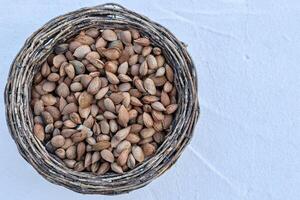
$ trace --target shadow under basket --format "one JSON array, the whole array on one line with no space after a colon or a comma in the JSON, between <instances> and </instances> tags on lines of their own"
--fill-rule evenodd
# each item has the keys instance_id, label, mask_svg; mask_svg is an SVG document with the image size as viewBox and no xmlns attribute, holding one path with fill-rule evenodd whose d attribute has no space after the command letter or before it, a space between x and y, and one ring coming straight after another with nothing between
<instances>
[{"instance_id":1,"label":"shadow under basket","mask_svg":"<svg viewBox=\"0 0 300 200\"><path fill-rule=\"evenodd\" d=\"M36 169L38 173L51 182L60 185L77 192L88 194L104 194L109 195L125 193L143 187L162 174L174 164L191 139L195 125L199 115L199 107L197 93L197 79L194 65L188 53L184 44L165 28L142 15L136 13L116 4L105 4L103 5L81 9L58 17L51 20L29 37L13 62L11 66L5 93L6 114L7 120L11 135L15 142L22 157ZM122 29L135 28L144 36L148 37L154 46L160 46L169 65L173 68L175 76L175 85L177 89L179 106L166 139L161 145L154 156L149 158L132 170L120 175L112 173L98 176L91 173L77 172L68 168L51 154L47 152L44 146L33 134L33 118L30 106L31 87L34 75L39 71L41 65L51 53L55 45L65 41L81 31L92 27L96 27L100 29L111 28Z\"/></svg>"}]
</instances>

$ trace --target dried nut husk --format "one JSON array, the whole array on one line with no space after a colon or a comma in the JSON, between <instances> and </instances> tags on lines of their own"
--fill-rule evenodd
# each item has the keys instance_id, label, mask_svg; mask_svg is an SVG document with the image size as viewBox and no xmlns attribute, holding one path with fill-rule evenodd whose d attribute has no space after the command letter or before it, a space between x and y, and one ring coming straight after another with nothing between
<instances>
[{"instance_id":1,"label":"dried nut husk","mask_svg":"<svg viewBox=\"0 0 300 200\"><path fill-rule=\"evenodd\" d=\"M119 80L116 75L110 72L106 71L106 75L108 80L111 84L119 84L120 81Z\"/></svg>"},{"instance_id":2,"label":"dried nut husk","mask_svg":"<svg viewBox=\"0 0 300 200\"><path fill-rule=\"evenodd\" d=\"M165 91L167 93L171 92L173 88L173 85L169 82L168 81L164 84L163 91Z\"/></svg>"},{"instance_id":3,"label":"dried nut husk","mask_svg":"<svg viewBox=\"0 0 300 200\"><path fill-rule=\"evenodd\" d=\"M99 151L110 148L111 144L109 141L100 141L98 142L93 145L92 146L93 151Z\"/></svg>"},{"instance_id":4,"label":"dried nut husk","mask_svg":"<svg viewBox=\"0 0 300 200\"><path fill-rule=\"evenodd\" d=\"M101 37L96 41L95 47L98 48L103 48L107 45L107 41L105 40Z\"/></svg>"},{"instance_id":5,"label":"dried nut husk","mask_svg":"<svg viewBox=\"0 0 300 200\"><path fill-rule=\"evenodd\" d=\"M92 163L92 154L91 153L87 153L84 160L84 166L85 168L90 166Z\"/></svg>"},{"instance_id":6,"label":"dried nut husk","mask_svg":"<svg viewBox=\"0 0 300 200\"><path fill-rule=\"evenodd\" d=\"M165 71L166 71L164 67L161 67L157 69L155 76L157 77L164 76L165 75Z\"/></svg>"},{"instance_id":7,"label":"dried nut husk","mask_svg":"<svg viewBox=\"0 0 300 200\"><path fill-rule=\"evenodd\" d=\"M156 58L151 54L149 55L148 55L146 59L149 69L154 69L158 68L158 66Z\"/></svg>"},{"instance_id":8,"label":"dried nut husk","mask_svg":"<svg viewBox=\"0 0 300 200\"><path fill-rule=\"evenodd\" d=\"M153 120L150 114L146 113L145 111L143 114L143 120L144 124L147 128L151 128L153 125Z\"/></svg>"},{"instance_id":9,"label":"dried nut husk","mask_svg":"<svg viewBox=\"0 0 300 200\"><path fill-rule=\"evenodd\" d=\"M40 124L35 124L34 127L34 133L37 138L41 141L44 141L45 137L44 127Z\"/></svg>"},{"instance_id":10,"label":"dried nut husk","mask_svg":"<svg viewBox=\"0 0 300 200\"><path fill-rule=\"evenodd\" d=\"M127 160L127 166L131 169L133 169L134 168L136 164L134 156L130 153Z\"/></svg>"},{"instance_id":11,"label":"dried nut husk","mask_svg":"<svg viewBox=\"0 0 300 200\"><path fill-rule=\"evenodd\" d=\"M110 42L108 46L108 48L116 48L120 50L123 50L124 48L123 44L120 40L117 40Z\"/></svg>"},{"instance_id":12,"label":"dried nut husk","mask_svg":"<svg viewBox=\"0 0 300 200\"><path fill-rule=\"evenodd\" d=\"M110 98L105 98L104 101L104 106L106 110L111 112L115 112L115 106L113 102Z\"/></svg>"},{"instance_id":13,"label":"dried nut husk","mask_svg":"<svg viewBox=\"0 0 300 200\"><path fill-rule=\"evenodd\" d=\"M64 162L67 167L72 169L72 167L73 169L76 163L76 161L74 160L65 159Z\"/></svg>"},{"instance_id":14,"label":"dried nut husk","mask_svg":"<svg viewBox=\"0 0 300 200\"><path fill-rule=\"evenodd\" d=\"M70 90L73 92L79 92L83 90L83 87L81 83L79 82L75 82L70 85Z\"/></svg>"},{"instance_id":15,"label":"dried nut husk","mask_svg":"<svg viewBox=\"0 0 300 200\"><path fill-rule=\"evenodd\" d=\"M117 173L122 174L123 172L122 166L121 168L117 163L112 163L111 166L111 170Z\"/></svg>"},{"instance_id":16,"label":"dried nut husk","mask_svg":"<svg viewBox=\"0 0 300 200\"><path fill-rule=\"evenodd\" d=\"M85 91L81 93L78 99L79 107L82 108L86 108L90 106L92 102L93 98L93 96L87 92L86 93Z\"/></svg>"},{"instance_id":17,"label":"dried nut husk","mask_svg":"<svg viewBox=\"0 0 300 200\"><path fill-rule=\"evenodd\" d=\"M110 166L111 165L107 162L105 162L101 164L96 174L98 175L102 175L106 173L108 170L109 172Z\"/></svg>"},{"instance_id":18,"label":"dried nut husk","mask_svg":"<svg viewBox=\"0 0 300 200\"><path fill-rule=\"evenodd\" d=\"M78 161L80 162L76 162L74 166L74 170L78 172L79 172L83 171L85 167L84 168L84 164L83 161Z\"/></svg>"},{"instance_id":19,"label":"dried nut husk","mask_svg":"<svg viewBox=\"0 0 300 200\"><path fill-rule=\"evenodd\" d=\"M40 115L42 111L43 113L44 109L44 104L42 100L39 100L35 102L34 107L34 114L36 115Z\"/></svg>"},{"instance_id":20,"label":"dried nut husk","mask_svg":"<svg viewBox=\"0 0 300 200\"><path fill-rule=\"evenodd\" d=\"M144 154L142 148L140 146L134 145L132 148L132 154L136 161L137 160L139 162L143 162L144 160Z\"/></svg>"},{"instance_id":21,"label":"dried nut husk","mask_svg":"<svg viewBox=\"0 0 300 200\"><path fill-rule=\"evenodd\" d=\"M152 50L154 55L160 55L161 53L161 49L158 47L154 47L153 50Z\"/></svg>"},{"instance_id":22,"label":"dried nut husk","mask_svg":"<svg viewBox=\"0 0 300 200\"><path fill-rule=\"evenodd\" d=\"M107 41L112 41L117 40L117 36L115 32L113 30L107 29L108 30L104 30L102 33L102 38L106 40Z\"/></svg>"},{"instance_id":23,"label":"dried nut husk","mask_svg":"<svg viewBox=\"0 0 300 200\"><path fill-rule=\"evenodd\" d=\"M101 81L99 77L94 77L96 78L93 78L89 84L88 89L87 87L87 92L93 95L94 95L98 92L101 87Z\"/></svg>"},{"instance_id":24,"label":"dried nut husk","mask_svg":"<svg viewBox=\"0 0 300 200\"><path fill-rule=\"evenodd\" d=\"M174 77L174 73L172 68L168 65L165 66L166 70L166 76L168 80L168 81L173 82Z\"/></svg>"},{"instance_id":25,"label":"dried nut husk","mask_svg":"<svg viewBox=\"0 0 300 200\"><path fill-rule=\"evenodd\" d=\"M47 92L51 92L55 90L56 86L55 82L53 82L47 81L43 83L42 89Z\"/></svg>"},{"instance_id":26,"label":"dried nut husk","mask_svg":"<svg viewBox=\"0 0 300 200\"><path fill-rule=\"evenodd\" d=\"M69 159L74 160L76 157L76 146L72 145L74 146L70 146L66 151L66 157Z\"/></svg>"},{"instance_id":27,"label":"dried nut husk","mask_svg":"<svg viewBox=\"0 0 300 200\"><path fill-rule=\"evenodd\" d=\"M132 39L131 34L131 32L127 30L123 31L121 31L120 36L121 41L125 44L127 44L125 45L131 44Z\"/></svg>"},{"instance_id":28,"label":"dried nut husk","mask_svg":"<svg viewBox=\"0 0 300 200\"><path fill-rule=\"evenodd\" d=\"M147 92L152 95L155 95L156 93L156 87L152 79L148 78L146 78L144 82L144 87Z\"/></svg>"},{"instance_id":29,"label":"dried nut husk","mask_svg":"<svg viewBox=\"0 0 300 200\"><path fill-rule=\"evenodd\" d=\"M53 65L57 68L59 68L60 67L62 63L67 61L66 57L62 54L60 54L53 57Z\"/></svg>"},{"instance_id":30,"label":"dried nut husk","mask_svg":"<svg viewBox=\"0 0 300 200\"><path fill-rule=\"evenodd\" d=\"M66 155L66 153L64 149L60 148L59 148L55 150L55 154L61 159L64 159Z\"/></svg>"},{"instance_id":31,"label":"dried nut husk","mask_svg":"<svg viewBox=\"0 0 300 200\"><path fill-rule=\"evenodd\" d=\"M68 62L73 65L75 72L76 75L85 73L85 67L82 62L81 62L77 60L73 60Z\"/></svg>"},{"instance_id":32,"label":"dried nut husk","mask_svg":"<svg viewBox=\"0 0 300 200\"><path fill-rule=\"evenodd\" d=\"M50 73L47 78L48 81L52 81L55 82L59 81L60 77L59 74L55 73Z\"/></svg>"},{"instance_id":33,"label":"dried nut husk","mask_svg":"<svg viewBox=\"0 0 300 200\"><path fill-rule=\"evenodd\" d=\"M125 74L125 76L127 72L129 67L127 60L126 62L123 62L123 63L119 65L118 69L118 73L121 74Z\"/></svg>"},{"instance_id":34,"label":"dried nut husk","mask_svg":"<svg viewBox=\"0 0 300 200\"><path fill-rule=\"evenodd\" d=\"M117 124L116 120L111 120L109 121L110 131L113 133L117 132L118 128L118 124Z\"/></svg>"},{"instance_id":35,"label":"dried nut husk","mask_svg":"<svg viewBox=\"0 0 300 200\"><path fill-rule=\"evenodd\" d=\"M83 34L79 34L75 39L75 41L77 41L81 43L81 44L88 45L92 45L95 41L93 38L87 35Z\"/></svg>"},{"instance_id":36,"label":"dried nut husk","mask_svg":"<svg viewBox=\"0 0 300 200\"><path fill-rule=\"evenodd\" d=\"M117 160L118 165L120 166L124 166L127 162L128 157L129 153L129 151L130 150L126 149L125 150L121 152Z\"/></svg>"},{"instance_id":37,"label":"dried nut husk","mask_svg":"<svg viewBox=\"0 0 300 200\"><path fill-rule=\"evenodd\" d=\"M104 68L104 64L103 61L99 60L101 59L91 58L86 58L92 65L98 69L103 69Z\"/></svg>"},{"instance_id":38,"label":"dried nut husk","mask_svg":"<svg viewBox=\"0 0 300 200\"><path fill-rule=\"evenodd\" d=\"M143 105L139 99L135 97L131 96L130 99L130 103L134 106L143 106Z\"/></svg>"},{"instance_id":39,"label":"dried nut husk","mask_svg":"<svg viewBox=\"0 0 300 200\"><path fill-rule=\"evenodd\" d=\"M142 46L149 46L150 44L150 40L147 38L137 38L139 39L135 39L134 42Z\"/></svg>"},{"instance_id":40,"label":"dried nut husk","mask_svg":"<svg viewBox=\"0 0 300 200\"><path fill-rule=\"evenodd\" d=\"M147 75L148 71L148 65L146 61L145 61L143 62L142 62L141 66L140 64L139 73L142 77L143 76Z\"/></svg>"},{"instance_id":41,"label":"dried nut husk","mask_svg":"<svg viewBox=\"0 0 300 200\"><path fill-rule=\"evenodd\" d=\"M101 50L102 53L107 59L112 60L117 60L121 55L121 51L117 48L109 48L107 49Z\"/></svg>"},{"instance_id":42,"label":"dried nut husk","mask_svg":"<svg viewBox=\"0 0 300 200\"><path fill-rule=\"evenodd\" d=\"M109 89L109 87L104 87L100 89L95 96L95 99L99 100L103 98L107 93Z\"/></svg>"},{"instance_id":43,"label":"dried nut husk","mask_svg":"<svg viewBox=\"0 0 300 200\"><path fill-rule=\"evenodd\" d=\"M111 142L111 146L114 148L123 140L127 137L130 131L131 127L129 125L129 127L122 129L119 130L112 138Z\"/></svg>"},{"instance_id":44,"label":"dried nut husk","mask_svg":"<svg viewBox=\"0 0 300 200\"><path fill-rule=\"evenodd\" d=\"M51 142L52 146L58 148L63 146L65 142L65 138L61 135L56 135L58 136L54 136L51 140Z\"/></svg>"},{"instance_id":45,"label":"dried nut husk","mask_svg":"<svg viewBox=\"0 0 300 200\"><path fill-rule=\"evenodd\" d=\"M45 95L44 95L41 97L41 101L42 99L44 105L46 106L50 106L54 105L57 101L57 99L51 94L47 94Z\"/></svg>"},{"instance_id":46,"label":"dried nut husk","mask_svg":"<svg viewBox=\"0 0 300 200\"><path fill-rule=\"evenodd\" d=\"M99 161L101 158L100 152L97 151L93 153L92 156L92 164L93 164Z\"/></svg>"},{"instance_id":47,"label":"dried nut husk","mask_svg":"<svg viewBox=\"0 0 300 200\"><path fill-rule=\"evenodd\" d=\"M70 103L70 104L65 105L62 110L62 113L63 115L68 114L75 112L79 111L78 110L78 106L74 103Z\"/></svg>"},{"instance_id":48,"label":"dried nut husk","mask_svg":"<svg viewBox=\"0 0 300 200\"><path fill-rule=\"evenodd\" d=\"M113 163L114 161L114 156L111 151L110 151L106 149L105 149L100 152L102 159L108 162Z\"/></svg>"},{"instance_id":49,"label":"dried nut husk","mask_svg":"<svg viewBox=\"0 0 300 200\"><path fill-rule=\"evenodd\" d=\"M97 170L99 169L100 163L98 162L94 163L93 163L90 168L91 168L91 172L94 174L96 174Z\"/></svg>"},{"instance_id":50,"label":"dried nut husk","mask_svg":"<svg viewBox=\"0 0 300 200\"><path fill-rule=\"evenodd\" d=\"M108 120L112 119L116 119L117 117L115 114L109 111L105 111L103 115L105 119L109 119Z\"/></svg>"},{"instance_id":51,"label":"dried nut husk","mask_svg":"<svg viewBox=\"0 0 300 200\"><path fill-rule=\"evenodd\" d=\"M47 124L53 124L54 122L54 120L50 113L46 111L45 111L41 113L42 118L46 125Z\"/></svg>"},{"instance_id":52,"label":"dried nut husk","mask_svg":"<svg viewBox=\"0 0 300 200\"><path fill-rule=\"evenodd\" d=\"M135 144L139 142L140 141L140 137L138 135L131 133L126 137L126 140L133 144Z\"/></svg>"},{"instance_id":53,"label":"dried nut husk","mask_svg":"<svg viewBox=\"0 0 300 200\"><path fill-rule=\"evenodd\" d=\"M70 79L73 79L75 76L75 70L73 65L71 64L67 64L64 68L65 71L67 75Z\"/></svg>"},{"instance_id":54,"label":"dried nut husk","mask_svg":"<svg viewBox=\"0 0 300 200\"><path fill-rule=\"evenodd\" d=\"M76 161L77 159L78 161L81 160L84 155L86 151L86 146L84 142L79 142L81 143L78 143L76 151L77 155Z\"/></svg>"},{"instance_id":55,"label":"dried nut husk","mask_svg":"<svg viewBox=\"0 0 300 200\"><path fill-rule=\"evenodd\" d=\"M167 105L166 112L167 114L171 114L175 112L177 110L178 106L177 104L172 104L168 106Z\"/></svg>"},{"instance_id":56,"label":"dried nut husk","mask_svg":"<svg viewBox=\"0 0 300 200\"><path fill-rule=\"evenodd\" d=\"M79 59L83 59L90 51L91 53L91 50L89 46L87 45L81 45L83 46L79 46L75 51L73 54L73 55Z\"/></svg>"},{"instance_id":57,"label":"dried nut husk","mask_svg":"<svg viewBox=\"0 0 300 200\"><path fill-rule=\"evenodd\" d=\"M87 132L85 131L79 131L81 132L74 133L71 137L72 141L75 143L81 142L87 138Z\"/></svg>"},{"instance_id":58,"label":"dried nut husk","mask_svg":"<svg viewBox=\"0 0 300 200\"><path fill-rule=\"evenodd\" d=\"M121 126L126 127L127 127L127 125L129 121L129 114L127 110L124 105L121 105L118 111L118 121Z\"/></svg>"},{"instance_id":59,"label":"dried nut husk","mask_svg":"<svg viewBox=\"0 0 300 200\"><path fill-rule=\"evenodd\" d=\"M159 100L159 97L151 95L146 95L148 96L144 96L142 99L143 102L147 104L155 102Z\"/></svg>"},{"instance_id":60,"label":"dried nut husk","mask_svg":"<svg viewBox=\"0 0 300 200\"><path fill-rule=\"evenodd\" d=\"M155 121L160 121L164 120L164 114L161 112L154 110L152 110L151 113L152 116Z\"/></svg>"},{"instance_id":61,"label":"dried nut husk","mask_svg":"<svg viewBox=\"0 0 300 200\"><path fill-rule=\"evenodd\" d=\"M151 103L151 107L156 110L159 111L166 111L166 109L162 103L157 101L158 102L155 102Z\"/></svg>"},{"instance_id":62,"label":"dried nut husk","mask_svg":"<svg viewBox=\"0 0 300 200\"><path fill-rule=\"evenodd\" d=\"M65 98L70 95L70 91L68 86L63 82L59 84L56 90L56 94L60 97L61 97Z\"/></svg>"},{"instance_id":63,"label":"dried nut husk","mask_svg":"<svg viewBox=\"0 0 300 200\"><path fill-rule=\"evenodd\" d=\"M155 153L156 149L155 146L149 143L145 143L147 144L143 144L142 147L143 152L146 157L147 157Z\"/></svg>"},{"instance_id":64,"label":"dried nut husk","mask_svg":"<svg viewBox=\"0 0 300 200\"><path fill-rule=\"evenodd\" d=\"M123 74L119 74L118 77L119 80L124 83L131 82L132 80L130 77L130 76ZM131 86L129 83L130 87L131 87Z\"/></svg>"},{"instance_id":65,"label":"dried nut husk","mask_svg":"<svg viewBox=\"0 0 300 200\"><path fill-rule=\"evenodd\" d=\"M115 104L119 104L123 101L124 97L122 93L112 93L109 97L114 103Z\"/></svg>"},{"instance_id":66,"label":"dried nut husk","mask_svg":"<svg viewBox=\"0 0 300 200\"><path fill-rule=\"evenodd\" d=\"M141 132L140 134L142 138L147 138L151 137L155 134L155 130L152 128L144 128Z\"/></svg>"}]
</instances>

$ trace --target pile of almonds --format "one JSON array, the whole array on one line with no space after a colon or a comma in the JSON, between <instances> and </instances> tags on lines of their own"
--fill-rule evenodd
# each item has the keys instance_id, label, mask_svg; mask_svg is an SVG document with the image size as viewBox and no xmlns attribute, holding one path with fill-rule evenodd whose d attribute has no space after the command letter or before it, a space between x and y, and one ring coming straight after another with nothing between
<instances>
[{"instance_id":1,"label":"pile of almonds","mask_svg":"<svg viewBox=\"0 0 300 200\"><path fill-rule=\"evenodd\" d=\"M33 81L31 102L34 116L34 135L45 144L47 150L63 161L67 167L79 171L85 171L100 175L108 172L123 173L133 168L149 157L153 156L167 134L177 108L176 91L173 82L173 69L167 64L160 48L152 46L149 39L141 36L137 30L99 30L95 28L90 28L64 43L57 45L52 53L43 64L35 76Z\"/></svg>"}]
</instances>

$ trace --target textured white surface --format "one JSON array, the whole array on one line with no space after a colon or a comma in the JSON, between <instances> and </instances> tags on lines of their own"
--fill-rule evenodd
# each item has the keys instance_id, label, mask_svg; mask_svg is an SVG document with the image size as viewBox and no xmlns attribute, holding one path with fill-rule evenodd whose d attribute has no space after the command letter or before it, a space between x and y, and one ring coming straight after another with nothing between
<instances>
[{"instance_id":1,"label":"textured white surface","mask_svg":"<svg viewBox=\"0 0 300 200\"><path fill-rule=\"evenodd\" d=\"M93 199L158 199L241 200L274 200L281 199L298 200L300 196L300 144L300 101L300 4L298 0L222 0L150 1L117 1L127 7L145 15L167 27L181 40L189 45L188 49L196 65L199 78L199 92L201 107L201 115L193 140L174 167L162 176L144 188L125 195L112 197L81 195L49 183L36 173L34 169L22 159L8 133L5 121L3 98L1 98L0 181L0 199L45 199L70 199L74 200ZM3 92L10 64L28 36L50 19L61 14L86 6L91 6L104 3L100 0L81 1L77 0L68 1L58 0L45 1L33 0L0 0L0 61L1 95Z\"/></svg>"}]
</instances>

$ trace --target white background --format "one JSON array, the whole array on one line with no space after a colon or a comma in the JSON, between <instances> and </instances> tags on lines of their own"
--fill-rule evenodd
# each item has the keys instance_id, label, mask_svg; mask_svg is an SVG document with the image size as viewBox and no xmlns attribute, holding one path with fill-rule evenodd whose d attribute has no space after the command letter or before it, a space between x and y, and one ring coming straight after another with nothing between
<instances>
[{"instance_id":1,"label":"white background","mask_svg":"<svg viewBox=\"0 0 300 200\"><path fill-rule=\"evenodd\" d=\"M10 200L15 199L29 200L41 199L45 200L64 199L80 200L107 199L155 199L178 200L182 199L217 200L296 200L300 199L300 90L300 2L296 0L275 1L267 0L219 0L153 1L125 0L118 3L147 16L170 29L179 39L188 44L188 49L196 65L199 78L199 94L201 106L201 116L191 143L174 167L146 187L125 195L110 197L103 196L81 195L47 182L28 164L19 155L15 145L8 132L6 124L4 101L1 97L0 180L0 199ZM0 0L0 61L1 95L3 93L10 65L13 59L29 35L53 17L86 6L91 6L104 3L100 0L81 1L77 0L68 1L58 0L45 1L35 0Z\"/></svg>"}]
</instances>

